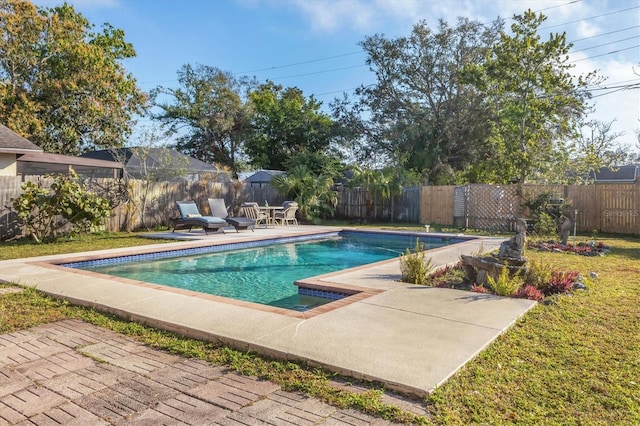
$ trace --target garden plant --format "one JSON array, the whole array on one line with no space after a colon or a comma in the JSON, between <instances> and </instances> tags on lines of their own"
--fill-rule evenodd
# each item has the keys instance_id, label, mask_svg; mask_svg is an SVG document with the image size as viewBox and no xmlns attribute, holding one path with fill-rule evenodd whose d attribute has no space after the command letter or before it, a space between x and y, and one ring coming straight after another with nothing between
<instances>
[{"instance_id":1,"label":"garden plant","mask_svg":"<svg viewBox=\"0 0 640 426\"><path fill-rule=\"evenodd\" d=\"M31 236L35 242L41 242L46 239L65 233L85 233L90 231L92 227L100 226L109 216L111 212L111 207L108 200L101 197L89 190L79 179L77 175L72 169L68 175L55 175L50 190L28 180L22 187L24 192L18 197L12 199L12 205L18 217L24 225L27 234Z\"/></svg>"}]
</instances>

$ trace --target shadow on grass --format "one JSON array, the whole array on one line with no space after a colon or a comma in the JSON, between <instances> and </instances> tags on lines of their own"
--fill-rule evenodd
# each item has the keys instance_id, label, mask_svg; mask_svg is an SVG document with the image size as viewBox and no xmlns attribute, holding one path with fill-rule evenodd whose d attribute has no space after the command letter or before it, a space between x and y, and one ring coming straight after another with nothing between
<instances>
[{"instance_id":1,"label":"shadow on grass","mask_svg":"<svg viewBox=\"0 0 640 426\"><path fill-rule=\"evenodd\" d=\"M611 248L611 253L617 256L623 257L634 260L640 260L640 247L635 248L625 247L615 247L615 246Z\"/></svg>"}]
</instances>

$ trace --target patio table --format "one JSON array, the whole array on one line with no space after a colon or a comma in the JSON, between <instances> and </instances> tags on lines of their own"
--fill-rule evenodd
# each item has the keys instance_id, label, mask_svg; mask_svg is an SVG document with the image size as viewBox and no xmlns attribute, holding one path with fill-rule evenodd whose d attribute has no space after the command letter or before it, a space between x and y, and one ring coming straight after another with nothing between
<instances>
[{"instance_id":1,"label":"patio table","mask_svg":"<svg viewBox=\"0 0 640 426\"><path fill-rule=\"evenodd\" d=\"M275 213L276 211L280 211L284 209L282 206L258 206L259 209L267 214L267 227L270 225L275 227Z\"/></svg>"}]
</instances>

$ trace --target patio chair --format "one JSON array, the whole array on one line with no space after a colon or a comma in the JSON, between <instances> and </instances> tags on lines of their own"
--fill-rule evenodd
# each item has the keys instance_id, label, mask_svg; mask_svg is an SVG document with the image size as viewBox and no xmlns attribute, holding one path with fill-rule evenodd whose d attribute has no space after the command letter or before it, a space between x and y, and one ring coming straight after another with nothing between
<instances>
[{"instance_id":1,"label":"patio chair","mask_svg":"<svg viewBox=\"0 0 640 426\"><path fill-rule=\"evenodd\" d=\"M246 202L241 205L241 210L244 215L254 221L255 225L256 226L261 223L265 225L265 228L268 224L269 218L268 214L260 210L258 204L255 202Z\"/></svg>"},{"instance_id":2,"label":"patio chair","mask_svg":"<svg viewBox=\"0 0 640 426\"><path fill-rule=\"evenodd\" d=\"M274 214L274 218L275 222L288 226L290 222L298 227L298 222L296 218L296 213L298 209L298 203L293 201L285 201L282 206L284 210L280 211L276 211Z\"/></svg>"},{"instance_id":3,"label":"patio chair","mask_svg":"<svg viewBox=\"0 0 640 426\"><path fill-rule=\"evenodd\" d=\"M230 225L234 227L236 231L250 229L254 232L255 221L247 217L232 217L228 215L228 208L225 203L224 199L215 199L209 198L208 202L212 216L219 217L223 219Z\"/></svg>"},{"instance_id":4,"label":"patio chair","mask_svg":"<svg viewBox=\"0 0 640 426\"><path fill-rule=\"evenodd\" d=\"M176 201L176 203L180 216L175 218L170 218L170 224L172 228L172 233L176 230L187 229L190 231L195 227L201 227L207 235L210 231L216 232L216 231L228 224L225 220L219 217L209 216L202 216L195 202L193 201Z\"/></svg>"}]
</instances>

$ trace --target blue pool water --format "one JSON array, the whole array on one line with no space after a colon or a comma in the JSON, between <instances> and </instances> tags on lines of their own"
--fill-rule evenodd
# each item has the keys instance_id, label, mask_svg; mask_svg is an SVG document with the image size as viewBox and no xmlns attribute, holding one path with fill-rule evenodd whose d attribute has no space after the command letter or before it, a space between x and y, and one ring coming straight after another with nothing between
<instances>
[{"instance_id":1,"label":"blue pool water","mask_svg":"<svg viewBox=\"0 0 640 426\"><path fill-rule=\"evenodd\" d=\"M257 303L303 311L340 297L318 297L306 294L303 288L299 292L293 281L397 257L416 245L416 236L359 233L342 233L337 237L263 246L237 250L143 261L120 261L111 259L107 262L101 261L80 262L69 266L100 273ZM422 241L426 249L443 246L449 242L438 239L429 238Z\"/></svg>"}]
</instances>

